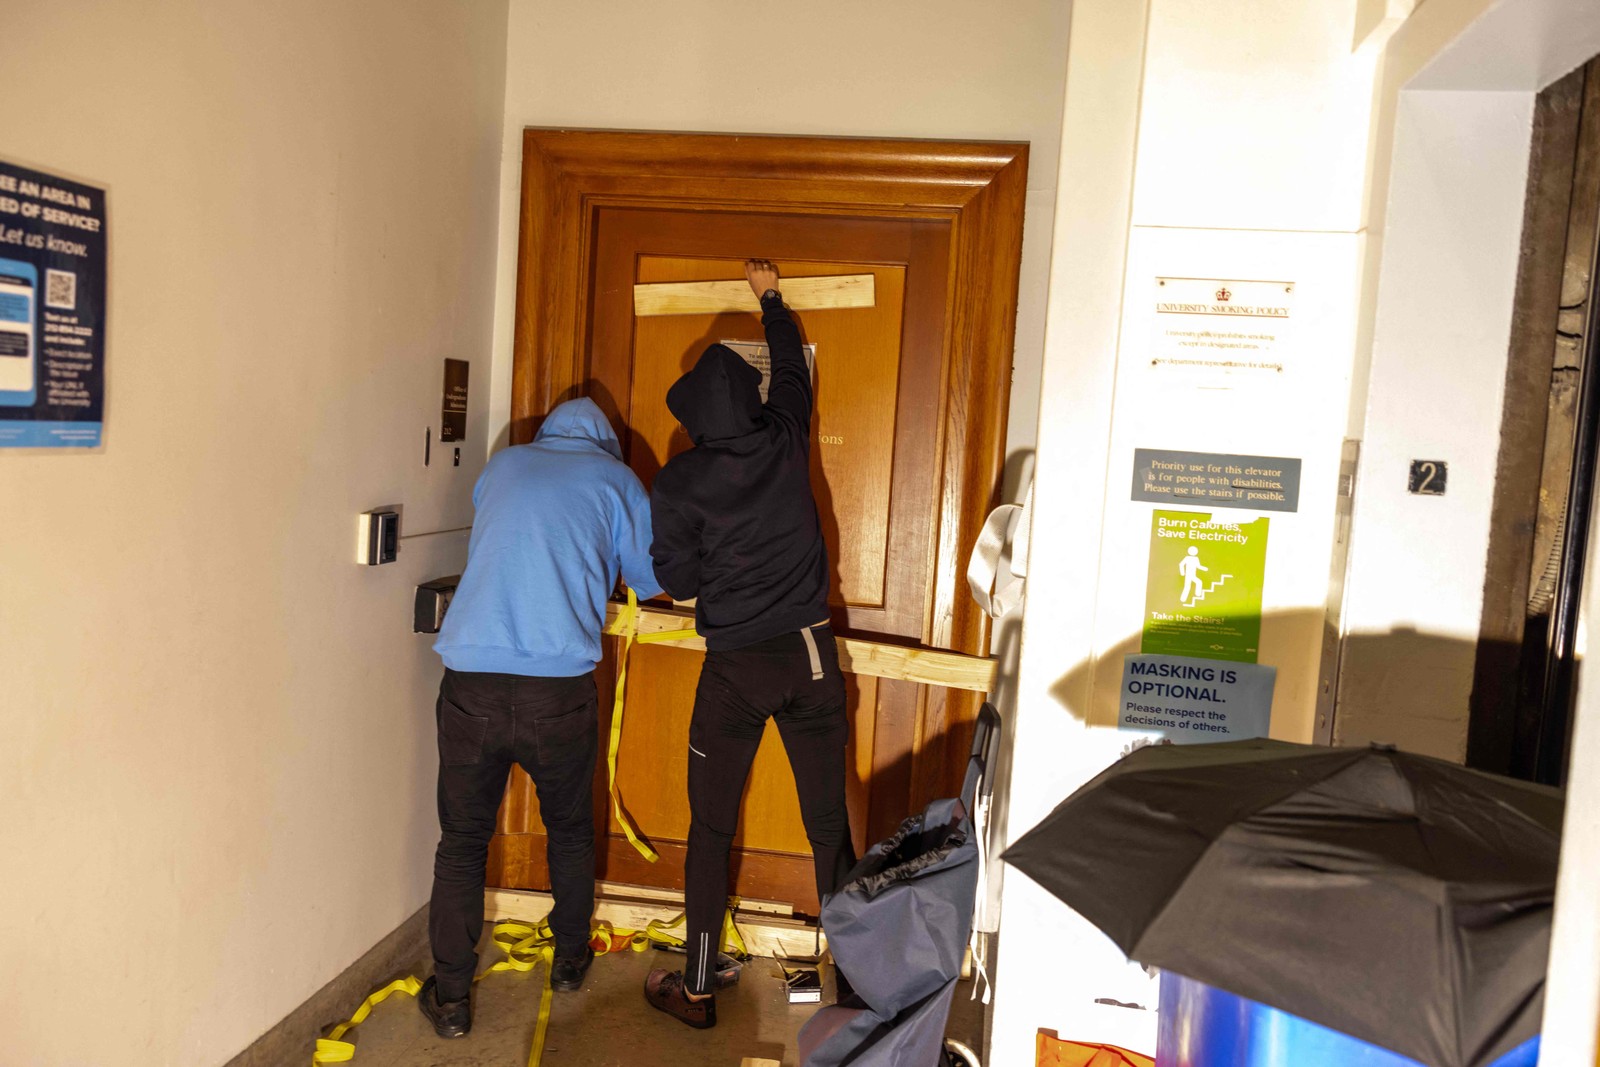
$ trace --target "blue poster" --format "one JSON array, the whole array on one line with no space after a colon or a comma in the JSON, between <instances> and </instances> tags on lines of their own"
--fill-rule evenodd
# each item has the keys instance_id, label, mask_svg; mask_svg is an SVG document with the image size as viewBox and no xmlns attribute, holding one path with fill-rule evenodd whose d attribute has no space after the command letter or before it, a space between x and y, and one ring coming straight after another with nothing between
<instances>
[{"instance_id":1,"label":"blue poster","mask_svg":"<svg viewBox=\"0 0 1600 1067\"><path fill-rule=\"evenodd\" d=\"M0 161L0 447L97 447L101 444L105 393L106 204L104 190Z\"/></svg>"},{"instance_id":2,"label":"blue poster","mask_svg":"<svg viewBox=\"0 0 1600 1067\"><path fill-rule=\"evenodd\" d=\"M1154 654L1130 654L1125 657L1118 720L1119 727L1158 732L1176 744L1268 737L1276 668L1252 663Z\"/></svg>"}]
</instances>

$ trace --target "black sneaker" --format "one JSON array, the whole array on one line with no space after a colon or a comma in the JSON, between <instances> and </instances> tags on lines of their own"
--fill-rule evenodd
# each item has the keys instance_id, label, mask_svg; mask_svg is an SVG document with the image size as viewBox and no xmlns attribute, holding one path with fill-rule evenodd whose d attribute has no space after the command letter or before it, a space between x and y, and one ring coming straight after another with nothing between
<instances>
[{"instance_id":1,"label":"black sneaker","mask_svg":"<svg viewBox=\"0 0 1600 1067\"><path fill-rule=\"evenodd\" d=\"M648 1002L654 1007L693 1028L708 1029L716 1025L715 995L699 1000L692 1000L688 997L682 972L658 969L651 972L645 981L645 995Z\"/></svg>"},{"instance_id":2,"label":"black sneaker","mask_svg":"<svg viewBox=\"0 0 1600 1067\"><path fill-rule=\"evenodd\" d=\"M442 1002L437 998L436 978L430 975L420 990L416 999L420 1010L432 1024L437 1035L442 1038L465 1037L469 1032L472 1025L470 999L466 997L456 1000Z\"/></svg>"},{"instance_id":3,"label":"black sneaker","mask_svg":"<svg viewBox=\"0 0 1600 1067\"><path fill-rule=\"evenodd\" d=\"M550 975L550 984L553 989L565 992L572 992L580 989L588 970L596 955L591 947L585 946L583 955L574 957L556 957L553 962Z\"/></svg>"}]
</instances>

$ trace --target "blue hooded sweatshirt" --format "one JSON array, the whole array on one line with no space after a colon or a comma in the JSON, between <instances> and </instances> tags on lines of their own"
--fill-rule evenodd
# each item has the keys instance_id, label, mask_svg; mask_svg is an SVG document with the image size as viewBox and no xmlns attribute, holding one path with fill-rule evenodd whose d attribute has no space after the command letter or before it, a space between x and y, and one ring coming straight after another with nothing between
<instances>
[{"instance_id":1,"label":"blue hooded sweatshirt","mask_svg":"<svg viewBox=\"0 0 1600 1067\"><path fill-rule=\"evenodd\" d=\"M468 561L434 647L450 670L568 678L591 671L599 660L607 600L621 575L642 599L659 594L650 556L651 522L648 497L636 475L622 462L619 442L607 418L591 400L582 398L562 403L550 413L532 444L507 448L490 459L474 490L475 518L468 551Z\"/></svg>"}]
</instances>

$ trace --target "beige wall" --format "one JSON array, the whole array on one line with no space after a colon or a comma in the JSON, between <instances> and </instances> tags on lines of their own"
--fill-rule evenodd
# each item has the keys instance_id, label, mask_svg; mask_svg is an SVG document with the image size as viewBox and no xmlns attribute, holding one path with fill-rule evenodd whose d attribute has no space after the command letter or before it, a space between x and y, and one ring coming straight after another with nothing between
<instances>
[{"instance_id":1,"label":"beige wall","mask_svg":"<svg viewBox=\"0 0 1600 1067\"><path fill-rule=\"evenodd\" d=\"M499 282L496 315L494 424L501 444L509 414L510 361L522 130L527 125L634 129L1029 141L1031 149L1008 454L1031 449L1036 431L1044 305L1066 59L1067 5L1059 0L1009 0L985 5L963 0L825 0L802 4L751 4L722 0L691 0L667 5L643 0L553 5L532 0L512 0L509 19Z\"/></svg>"},{"instance_id":2,"label":"beige wall","mask_svg":"<svg viewBox=\"0 0 1600 1067\"><path fill-rule=\"evenodd\" d=\"M6 1064L216 1064L236 1053L425 902L434 825L431 697L438 663L408 624L413 583L458 569L465 549L458 535L405 541L398 565L367 569L352 562L357 511L402 502L408 533L464 525L485 432L504 58L505 1L14 0L6 5L0 150L7 159L109 187L110 264L108 445L102 455L0 455L0 857L0 999ZM431 468L422 465L424 427L437 424L443 357L473 360L472 434L459 469L436 444Z\"/></svg>"}]
</instances>

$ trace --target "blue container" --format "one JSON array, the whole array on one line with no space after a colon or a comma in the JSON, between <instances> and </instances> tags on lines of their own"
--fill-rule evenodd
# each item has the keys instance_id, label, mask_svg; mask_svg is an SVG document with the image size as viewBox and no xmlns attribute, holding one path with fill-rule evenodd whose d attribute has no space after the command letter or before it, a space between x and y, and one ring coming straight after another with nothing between
<instances>
[{"instance_id":1,"label":"blue container","mask_svg":"<svg viewBox=\"0 0 1600 1067\"><path fill-rule=\"evenodd\" d=\"M1425 1067L1417 1061L1301 1018L1164 970L1160 979L1160 998L1157 1067ZM1498 1060L1492 1067L1537 1067L1539 1039L1535 1037Z\"/></svg>"}]
</instances>

